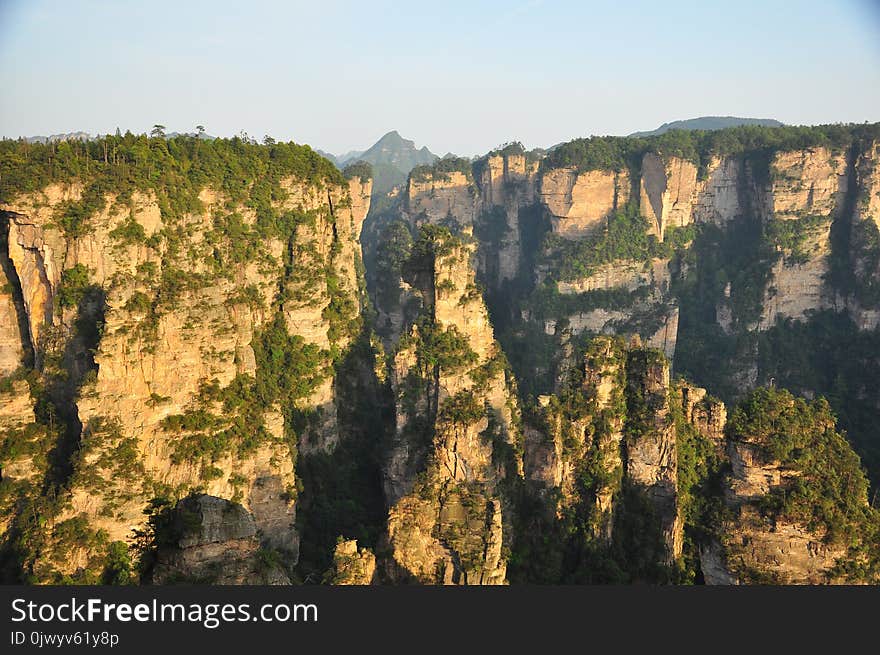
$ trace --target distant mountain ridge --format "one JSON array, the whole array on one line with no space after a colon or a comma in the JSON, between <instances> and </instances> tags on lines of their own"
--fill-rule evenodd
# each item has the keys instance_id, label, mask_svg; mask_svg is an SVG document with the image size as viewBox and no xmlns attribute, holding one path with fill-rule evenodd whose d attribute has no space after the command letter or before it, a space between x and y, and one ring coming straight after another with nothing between
<instances>
[{"instance_id":1,"label":"distant mountain ridge","mask_svg":"<svg viewBox=\"0 0 880 655\"><path fill-rule=\"evenodd\" d=\"M392 130L381 137L375 144L365 151L353 151L337 156L318 150L317 152L331 160L340 168L358 161L369 162L373 168L373 193L384 193L396 186L404 184L410 171L416 166L435 163L439 158L426 147L416 148L414 141L402 137L396 130Z\"/></svg>"},{"instance_id":2,"label":"distant mountain ridge","mask_svg":"<svg viewBox=\"0 0 880 655\"><path fill-rule=\"evenodd\" d=\"M55 143L74 140L86 141L93 138L88 133L80 131L75 132L54 134L53 135L45 136L40 135L36 136L25 137L25 141L29 143Z\"/></svg>"},{"instance_id":3,"label":"distant mountain ridge","mask_svg":"<svg viewBox=\"0 0 880 655\"><path fill-rule=\"evenodd\" d=\"M86 132L80 131L55 134L47 136L40 135L34 136L24 137L24 140L29 143L58 143L66 141L88 141L101 138L103 134L92 135ZM198 137L204 140L209 140L217 138L217 137L204 133L190 132L182 133L174 131L165 134L165 138L174 138L179 136Z\"/></svg>"},{"instance_id":4,"label":"distant mountain ridge","mask_svg":"<svg viewBox=\"0 0 880 655\"><path fill-rule=\"evenodd\" d=\"M781 127L783 123L774 119L753 118L726 116L704 116L695 118L674 121L663 124L655 130L635 132L628 136L635 137L644 137L662 134L671 130L718 130L736 126L751 125L774 127Z\"/></svg>"}]
</instances>

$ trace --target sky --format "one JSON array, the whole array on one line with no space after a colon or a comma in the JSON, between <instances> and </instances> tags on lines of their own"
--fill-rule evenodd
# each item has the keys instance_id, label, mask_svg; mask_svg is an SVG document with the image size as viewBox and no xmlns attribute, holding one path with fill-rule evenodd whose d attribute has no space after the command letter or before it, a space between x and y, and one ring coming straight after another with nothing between
<instances>
[{"instance_id":1,"label":"sky","mask_svg":"<svg viewBox=\"0 0 880 655\"><path fill-rule=\"evenodd\" d=\"M438 154L475 155L516 139L530 149L593 134L623 134L655 128L664 122L708 114L774 118L790 124L880 121L880 0L839 0L617 1L605 2L536 0L482 1L260 1L0 0L0 136L13 137L83 131L95 134L124 130L143 133L159 122L170 131L191 131L200 123L212 135L248 134L304 143L334 153L366 148L391 129Z\"/></svg>"}]
</instances>

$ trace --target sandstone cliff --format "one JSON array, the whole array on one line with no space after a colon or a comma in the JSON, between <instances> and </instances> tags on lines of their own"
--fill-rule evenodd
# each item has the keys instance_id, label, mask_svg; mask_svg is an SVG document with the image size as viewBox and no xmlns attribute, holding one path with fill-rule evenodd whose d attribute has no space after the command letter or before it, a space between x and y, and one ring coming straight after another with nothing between
<instances>
[{"instance_id":1,"label":"sandstone cliff","mask_svg":"<svg viewBox=\"0 0 880 655\"><path fill-rule=\"evenodd\" d=\"M152 565L154 581L503 584L509 582L815 583L876 581L880 529L857 457L839 430L845 428L870 472L878 470L872 418L880 408L876 330L880 309L880 230L875 128L832 126L629 139L581 139L543 154L508 145L475 161L447 158L415 170L397 197L385 198L362 236L372 189L366 176L347 180L305 147L109 136L104 143L35 146L0 176L0 564L22 582L130 582L135 558ZM789 386L807 399L828 395L841 418L838 424L826 405L783 396L773 386ZM373 302L365 303L361 241ZM772 431L758 419L773 415Z\"/></svg>"},{"instance_id":2,"label":"sandstone cliff","mask_svg":"<svg viewBox=\"0 0 880 655\"><path fill-rule=\"evenodd\" d=\"M540 199L549 212L553 231L561 236L574 239L586 235L600 225L609 214L623 207L629 199L631 182L627 171L604 171L600 170L581 172L569 169L550 169L542 174L540 180Z\"/></svg>"},{"instance_id":3,"label":"sandstone cliff","mask_svg":"<svg viewBox=\"0 0 880 655\"><path fill-rule=\"evenodd\" d=\"M731 469L725 481L725 513L716 540L704 546L701 553L702 570L708 584L772 583L777 584L817 584L873 580L871 568L852 574L865 564L863 546L876 519L867 502L867 486L857 458L839 434L823 400L809 404L788 394L770 389L756 391L735 412L728 427L726 447ZM807 448L810 454L805 457L798 448Z\"/></svg>"},{"instance_id":4,"label":"sandstone cliff","mask_svg":"<svg viewBox=\"0 0 880 655\"><path fill-rule=\"evenodd\" d=\"M297 447L330 449L337 441L332 361L350 345L360 319L360 228L369 206L370 182L315 181L279 176L272 200L260 205L254 182L247 200L205 185L183 210L170 202L165 190L137 190L123 197L108 193L96 196L92 187L77 182L57 184L7 199L0 209L8 227L4 295L0 295L5 367L23 363L26 346L36 354L35 363L62 420L70 462L69 474L46 482L58 486L59 502L42 521L47 525L40 554L28 565L39 580L61 574L92 575L108 542L129 541L144 520L143 507L153 497L181 498L194 489L241 503L253 518L256 537L263 546L281 552L287 567L295 563L298 543L295 520ZM290 422L296 412L313 417L298 435ZM71 527L76 526L76 549L69 544ZM7 286L21 298L17 309Z\"/></svg>"},{"instance_id":5,"label":"sandstone cliff","mask_svg":"<svg viewBox=\"0 0 880 655\"><path fill-rule=\"evenodd\" d=\"M394 577L409 576L421 582L465 584L504 584L506 565L505 548L510 546L509 506L502 487L507 477L521 475L515 397L507 380L503 358L493 333L471 266L474 246L467 242L468 230L459 239L443 228L423 229L414 247L407 271L423 305L419 317L398 344L391 368L391 380L396 402L396 428L386 468L386 496L391 507L388 522L388 538L393 554Z\"/></svg>"},{"instance_id":6,"label":"sandstone cliff","mask_svg":"<svg viewBox=\"0 0 880 655\"><path fill-rule=\"evenodd\" d=\"M253 518L241 505L213 496L202 495L184 498L172 511L165 528L169 534L163 535L164 541L171 542L159 549L151 573L151 583L156 584L254 584L287 585L291 583L281 562L274 559L271 551L261 551L257 525Z\"/></svg>"}]
</instances>

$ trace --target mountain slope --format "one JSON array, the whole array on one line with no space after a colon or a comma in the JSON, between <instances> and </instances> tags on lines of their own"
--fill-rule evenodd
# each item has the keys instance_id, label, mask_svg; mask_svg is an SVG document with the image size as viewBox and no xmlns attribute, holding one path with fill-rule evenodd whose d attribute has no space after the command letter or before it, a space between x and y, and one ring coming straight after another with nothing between
<instances>
[{"instance_id":1,"label":"mountain slope","mask_svg":"<svg viewBox=\"0 0 880 655\"><path fill-rule=\"evenodd\" d=\"M659 135L672 130L718 130L738 126L755 125L769 127L779 127L784 124L774 119L748 118L728 116L705 116L691 119L679 120L665 123L655 130L636 132L628 135L632 137L643 137Z\"/></svg>"},{"instance_id":2,"label":"mountain slope","mask_svg":"<svg viewBox=\"0 0 880 655\"><path fill-rule=\"evenodd\" d=\"M397 131L391 131L386 134L367 150L362 152L354 151L341 156L335 160L340 167L359 161L369 162L373 166L374 180L373 193L385 193L395 186L399 186L406 182L407 176L412 169L417 166L432 163L439 158L426 147L417 150L413 141L402 138Z\"/></svg>"}]
</instances>

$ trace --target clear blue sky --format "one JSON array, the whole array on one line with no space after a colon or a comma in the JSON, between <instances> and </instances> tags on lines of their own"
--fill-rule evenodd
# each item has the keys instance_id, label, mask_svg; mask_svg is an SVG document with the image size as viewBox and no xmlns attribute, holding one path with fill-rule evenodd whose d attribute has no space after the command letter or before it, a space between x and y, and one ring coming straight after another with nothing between
<instances>
[{"instance_id":1,"label":"clear blue sky","mask_svg":"<svg viewBox=\"0 0 880 655\"><path fill-rule=\"evenodd\" d=\"M880 11L877 0L736 0L569 2L547 0L394 2L381 0L260 2L0 0L0 134L12 137L83 130L95 134L122 128L142 133L158 122L172 131L190 131L200 123L212 134L226 136L240 132L302 142L336 153L366 147L391 128L438 153L478 154L508 140L520 140L529 148L593 134L621 134L653 128L666 121L702 115L735 115L776 118L791 124L880 121Z\"/></svg>"}]
</instances>

